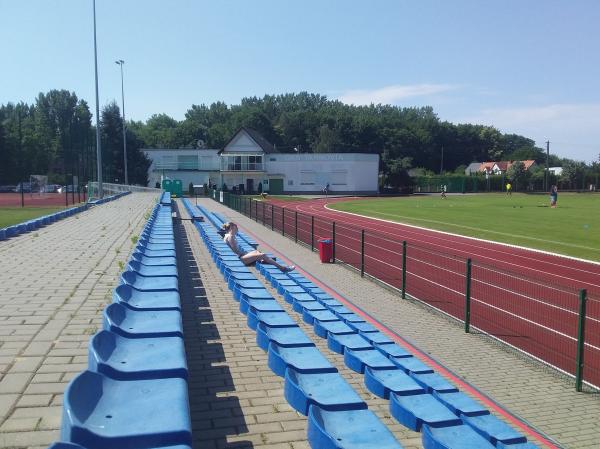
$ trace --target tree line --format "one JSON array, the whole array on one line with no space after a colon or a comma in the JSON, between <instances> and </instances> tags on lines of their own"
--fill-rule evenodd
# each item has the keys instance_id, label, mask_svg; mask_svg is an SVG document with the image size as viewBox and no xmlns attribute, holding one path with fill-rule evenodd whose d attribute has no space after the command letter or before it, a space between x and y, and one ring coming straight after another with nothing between
<instances>
[{"instance_id":1,"label":"tree line","mask_svg":"<svg viewBox=\"0 0 600 449\"><path fill-rule=\"evenodd\" d=\"M545 153L533 140L521 135L502 133L494 127L470 124L456 124L440 120L431 107L402 107L387 105L353 106L317 94L301 93L242 98L240 104L229 105L222 102L190 106L183 120L176 120L166 114L155 114L145 121L128 121L127 128L129 177L131 182L146 185L149 162L139 148L222 148L236 131L243 126L257 130L281 152L363 152L380 154L382 179L389 186L402 186L410 182L407 170L419 167L424 174L459 173L471 162L533 159L541 165L545 164ZM80 179L93 179L95 156L95 133L88 104L71 92L54 90L45 94L40 93L33 105L21 103L0 106L0 183L14 182L32 173L62 176L78 172ZM106 182L123 182L121 119L118 106L113 102L103 108L101 116L103 166ZM565 166L574 179L599 170L597 162L591 166L550 155L550 166Z\"/></svg>"},{"instance_id":2,"label":"tree line","mask_svg":"<svg viewBox=\"0 0 600 449\"><path fill-rule=\"evenodd\" d=\"M71 184L75 175L81 184L96 179L96 145L95 128L92 124L92 114L87 103L73 92L65 90L52 90L46 93L40 93L33 104L21 102L0 105L0 185L9 185L29 180L30 175L48 175L48 183ZM122 122L119 108L114 101L102 108L100 126L103 173L103 177L106 182L124 182ZM133 184L147 185L147 172L150 162L140 150L144 145L134 132L127 131L129 178Z\"/></svg>"}]
</instances>

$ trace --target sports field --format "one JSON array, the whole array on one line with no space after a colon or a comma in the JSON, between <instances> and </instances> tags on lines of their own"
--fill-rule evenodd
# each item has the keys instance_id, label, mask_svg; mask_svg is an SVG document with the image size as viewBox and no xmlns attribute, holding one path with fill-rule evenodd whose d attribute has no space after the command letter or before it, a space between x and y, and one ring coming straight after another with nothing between
<instances>
[{"instance_id":1,"label":"sports field","mask_svg":"<svg viewBox=\"0 0 600 449\"><path fill-rule=\"evenodd\" d=\"M332 209L343 211L475 237L539 249L597 261L600 261L600 195L592 194L560 193L558 200L558 206L555 210L549 207L549 198L545 195L514 194L510 196L498 194L451 195L444 199L437 195L343 201L327 205Z\"/></svg>"},{"instance_id":2,"label":"sports field","mask_svg":"<svg viewBox=\"0 0 600 449\"><path fill-rule=\"evenodd\" d=\"M40 208L32 207L25 208L17 207L0 207L0 228L2 228L26 221L64 209L61 207L38 207Z\"/></svg>"}]
</instances>

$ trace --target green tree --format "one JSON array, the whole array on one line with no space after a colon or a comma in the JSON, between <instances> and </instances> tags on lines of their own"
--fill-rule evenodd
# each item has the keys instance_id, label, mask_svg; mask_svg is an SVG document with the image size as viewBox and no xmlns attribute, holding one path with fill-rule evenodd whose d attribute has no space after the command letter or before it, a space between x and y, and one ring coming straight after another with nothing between
<instances>
[{"instance_id":1,"label":"green tree","mask_svg":"<svg viewBox=\"0 0 600 449\"><path fill-rule=\"evenodd\" d=\"M517 161L510 166L507 171L507 178L512 181L514 185L513 190L525 189L528 184L531 174L525 167L524 163L520 161Z\"/></svg>"}]
</instances>

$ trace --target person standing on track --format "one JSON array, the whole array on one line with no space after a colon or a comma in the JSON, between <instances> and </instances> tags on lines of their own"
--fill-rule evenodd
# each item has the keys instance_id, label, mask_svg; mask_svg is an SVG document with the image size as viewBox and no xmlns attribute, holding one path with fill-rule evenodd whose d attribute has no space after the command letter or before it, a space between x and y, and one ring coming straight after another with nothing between
<instances>
[{"instance_id":1,"label":"person standing on track","mask_svg":"<svg viewBox=\"0 0 600 449\"><path fill-rule=\"evenodd\" d=\"M556 208L557 204L558 190L556 185L552 185L550 193L550 207L552 208Z\"/></svg>"},{"instance_id":2,"label":"person standing on track","mask_svg":"<svg viewBox=\"0 0 600 449\"><path fill-rule=\"evenodd\" d=\"M279 264L279 263L265 254L257 250L246 252L242 251L237 242L236 237L238 230L238 228L236 224L232 222L223 223L222 229L225 233L223 240L239 258L245 265L250 265L258 261L264 264L274 265L283 272L289 272L294 270L296 266L287 266Z\"/></svg>"}]
</instances>

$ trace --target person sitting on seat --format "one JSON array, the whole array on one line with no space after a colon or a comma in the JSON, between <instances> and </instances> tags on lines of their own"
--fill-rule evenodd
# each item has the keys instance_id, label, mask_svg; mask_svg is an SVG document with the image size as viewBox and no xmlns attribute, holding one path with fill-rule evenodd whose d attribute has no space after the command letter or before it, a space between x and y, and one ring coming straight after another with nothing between
<instances>
[{"instance_id":1,"label":"person sitting on seat","mask_svg":"<svg viewBox=\"0 0 600 449\"><path fill-rule=\"evenodd\" d=\"M267 255L257 250L246 252L242 251L237 242L236 237L238 230L238 228L236 224L232 222L223 223L222 229L225 233L223 240L240 259L245 265L250 265L258 261L264 264L274 265L283 272L289 272L294 270L296 266L288 266L282 265Z\"/></svg>"}]
</instances>

